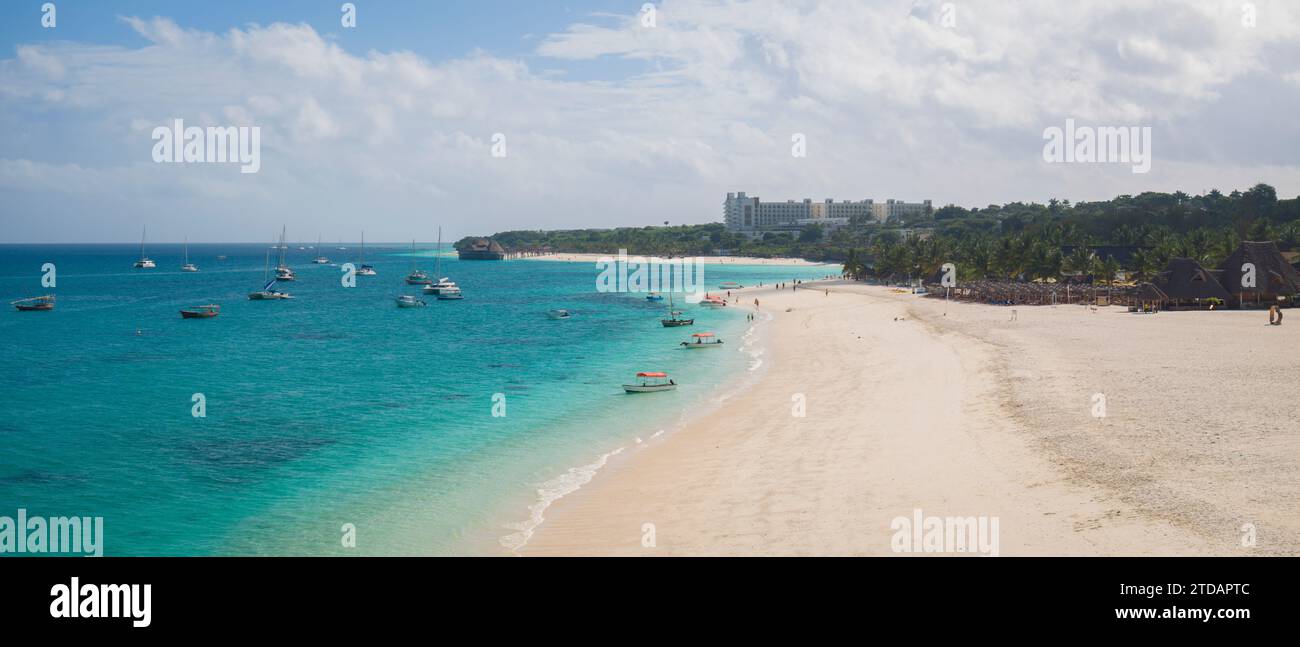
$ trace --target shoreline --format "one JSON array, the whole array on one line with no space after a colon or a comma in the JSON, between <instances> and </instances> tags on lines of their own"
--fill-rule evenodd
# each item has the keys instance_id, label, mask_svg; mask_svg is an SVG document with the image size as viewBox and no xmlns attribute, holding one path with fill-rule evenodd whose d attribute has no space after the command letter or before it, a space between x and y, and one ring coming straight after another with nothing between
<instances>
[{"instance_id":1,"label":"shoreline","mask_svg":"<svg viewBox=\"0 0 1300 647\"><path fill-rule=\"evenodd\" d=\"M735 348L718 349L722 352L748 352L747 366L740 374L723 376L718 385L721 394L708 397L703 404L690 404L674 416L666 417L662 424L634 425L626 431L632 440L613 444L582 462L549 479L534 486L532 502L523 508L529 516L521 521L516 517L498 526L511 532L501 535L492 546L480 547L472 552L487 555L522 556L527 552L529 542L546 521L548 512L558 503L588 487L593 480L610 472L617 472L640 451L666 442L706 414L715 410L761 376L765 368L760 358L763 352L761 344L761 321L756 320L738 329L740 341ZM757 354L749 348L757 343L759 347ZM516 511L519 507L502 508ZM735 309L734 303L727 308Z\"/></svg>"},{"instance_id":2,"label":"shoreline","mask_svg":"<svg viewBox=\"0 0 1300 647\"><path fill-rule=\"evenodd\" d=\"M1160 408L1167 386L1135 376L1129 361L1160 365L1200 360L1176 350L1128 348L1123 335L1145 332L1194 345L1204 324L1234 328L1241 323L1230 313L1188 313L1192 318L1130 316L1113 307L1096 314L1076 306L1019 308L1020 323L1005 322L1011 309L888 293L888 288L828 280L795 292L761 288L740 289L741 300L761 299L769 339L764 375L713 411L688 422L662 442L609 464L578 491L553 503L522 555L891 555L891 521L914 513L1000 518L1002 555L1195 555L1294 554L1300 544L1300 527L1277 512L1300 486L1294 451L1299 433L1282 429L1250 460L1225 475L1221 466L1247 438L1224 447L1215 436L1234 433L1229 424L1250 401L1234 399L1206 442L1190 442L1164 419L1174 411ZM1239 526L1249 521L1273 539L1259 549L1241 548ZM1089 415L1089 396L1097 389L1110 393L1112 413L1102 420ZM1203 494L1205 471L1217 476L1215 498ZM793 417L792 397L806 396L805 418ZM1268 467L1270 481L1234 495ZM1115 357L1094 369L1095 352L1112 347ZM645 524L653 524L654 547L643 546ZM1173 373L1195 381L1195 367ZM1128 404L1141 399L1146 410Z\"/></svg>"},{"instance_id":3,"label":"shoreline","mask_svg":"<svg viewBox=\"0 0 1300 647\"><path fill-rule=\"evenodd\" d=\"M821 266L842 266L842 263L809 261L801 258L772 258L725 256L693 256L684 258L694 258L707 265L737 265L800 266L808 267ZM602 259L613 258L618 258L618 251L610 253L554 253L545 255L514 258L510 260L563 262L596 262ZM640 256L650 259L650 255L629 254L629 258Z\"/></svg>"}]
</instances>

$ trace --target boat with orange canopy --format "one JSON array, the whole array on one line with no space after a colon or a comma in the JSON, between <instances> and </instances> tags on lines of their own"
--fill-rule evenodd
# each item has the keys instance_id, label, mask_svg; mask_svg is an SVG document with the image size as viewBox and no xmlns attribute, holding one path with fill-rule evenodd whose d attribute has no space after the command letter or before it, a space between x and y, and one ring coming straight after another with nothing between
<instances>
[{"instance_id":1,"label":"boat with orange canopy","mask_svg":"<svg viewBox=\"0 0 1300 647\"><path fill-rule=\"evenodd\" d=\"M691 349L714 348L722 346L723 342L719 339L715 339L715 334L712 332L700 332L692 335L693 341L684 341L679 345Z\"/></svg>"},{"instance_id":2,"label":"boat with orange canopy","mask_svg":"<svg viewBox=\"0 0 1300 647\"><path fill-rule=\"evenodd\" d=\"M623 387L626 392L631 393L639 393L676 390L676 385L675 381L671 380L665 372L640 372L636 374L637 384L624 384Z\"/></svg>"}]
</instances>

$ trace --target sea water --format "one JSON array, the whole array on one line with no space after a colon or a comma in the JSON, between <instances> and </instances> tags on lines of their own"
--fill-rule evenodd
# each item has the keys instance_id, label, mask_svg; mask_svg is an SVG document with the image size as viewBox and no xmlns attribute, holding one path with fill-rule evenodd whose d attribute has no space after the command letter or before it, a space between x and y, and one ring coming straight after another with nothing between
<instances>
[{"instance_id":1,"label":"sea water","mask_svg":"<svg viewBox=\"0 0 1300 647\"><path fill-rule=\"evenodd\" d=\"M461 261L444 251L441 272L463 287L463 301L440 301L403 282L413 261L432 275L435 252L368 244L366 259L379 273L345 289L339 263L358 262L356 244L323 246L334 265L311 265L315 250L288 250L298 281L278 284L293 301L248 301L246 294L264 286L267 245L231 244L190 245L189 257L201 272L181 273L182 247L158 244L148 250L158 269L134 270L135 245L0 245L0 293L5 301L51 293L58 299L53 312L18 312L7 305L0 318L0 515L24 507L30 516L103 516L107 555L301 554L305 555L493 553L525 541L546 503L588 480L609 454L674 425L689 410L709 406L723 387L754 364L741 349L749 307L708 308L677 303L696 323L693 327L662 328L667 305L638 294L597 293L595 264L527 260ZM728 281L751 285L838 273L838 267L708 265L706 286ZM680 385L676 392L627 395L619 387L644 370L666 370ZM682 351L677 344L706 329L731 343L719 350ZM213 303L222 305L216 319L184 320L180 308ZM394 297L411 293L428 302L425 308L397 309ZM54 263L56 287L41 287L44 263ZM562 307L573 312L568 320L551 320L546 312Z\"/></svg>"}]
</instances>

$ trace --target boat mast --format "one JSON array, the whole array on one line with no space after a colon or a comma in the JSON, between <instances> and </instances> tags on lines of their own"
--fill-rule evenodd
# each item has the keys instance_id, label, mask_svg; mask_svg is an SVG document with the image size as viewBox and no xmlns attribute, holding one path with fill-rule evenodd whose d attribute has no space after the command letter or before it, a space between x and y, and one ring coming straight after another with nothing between
<instances>
[{"instance_id":1,"label":"boat mast","mask_svg":"<svg viewBox=\"0 0 1300 647\"><path fill-rule=\"evenodd\" d=\"M186 236L184 240L184 264L188 266L188 237Z\"/></svg>"},{"instance_id":2,"label":"boat mast","mask_svg":"<svg viewBox=\"0 0 1300 647\"><path fill-rule=\"evenodd\" d=\"M147 226L142 226L142 238L140 248L140 260L145 260L144 248L145 250L145 241Z\"/></svg>"},{"instance_id":3,"label":"boat mast","mask_svg":"<svg viewBox=\"0 0 1300 647\"><path fill-rule=\"evenodd\" d=\"M435 280L440 282L442 280L440 268L441 254L441 228L439 225L438 232L438 238L437 247L435 251Z\"/></svg>"}]
</instances>

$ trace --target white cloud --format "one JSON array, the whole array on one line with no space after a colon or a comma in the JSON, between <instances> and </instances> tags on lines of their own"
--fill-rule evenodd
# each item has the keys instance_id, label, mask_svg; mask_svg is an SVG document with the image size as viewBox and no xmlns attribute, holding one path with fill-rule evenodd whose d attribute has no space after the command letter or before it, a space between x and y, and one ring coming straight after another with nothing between
<instances>
[{"instance_id":1,"label":"white cloud","mask_svg":"<svg viewBox=\"0 0 1300 647\"><path fill-rule=\"evenodd\" d=\"M940 1L662 2L654 29L642 27L635 15L594 17L538 39L540 64L476 53L435 62L405 51L351 54L305 25L271 24L207 34L163 19L122 19L149 42L139 49L64 42L19 46L14 58L0 61L0 126L22 135L0 140L0 184L15 204L43 215L6 234L28 239L121 228L120 240L133 236L137 222L100 223L93 208L138 219L144 202L223 229L222 239L263 238L265 223L287 218L292 229L348 237L365 222L369 237L405 240L442 222L454 235L517 228L629 225L717 220L724 192L741 189L768 198L926 198L975 205L1021 199L1093 199L1146 190L1234 188L1258 181L1273 182L1284 196L1300 192L1300 168L1289 158L1241 144L1242 131L1257 135L1260 124L1241 123L1229 107L1260 105L1270 137L1264 148L1295 151L1300 125L1278 117L1300 106L1297 10L1286 2L1259 2L1257 27L1242 27L1238 3L1137 0L1121 3L962 1L954 30L938 24ZM241 177L236 167L153 166L147 128L179 117L196 126L202 118L262 127L262 171ZM1109 125L1152 125L1156 158L1151 174L1136 177L1120 166L1046 166L1041 163L1042 130L1066 119ZM575 81L553 67L617 58L641 72L613 80ZM160 237L179 237L189 223L150 223ZM790 134L808 135L808 157L790 157ZM509 157L490 156L492 133L507 134ZM4 206L0 218L8 220L18 206Z\"/></svg>"}]
</instances>

